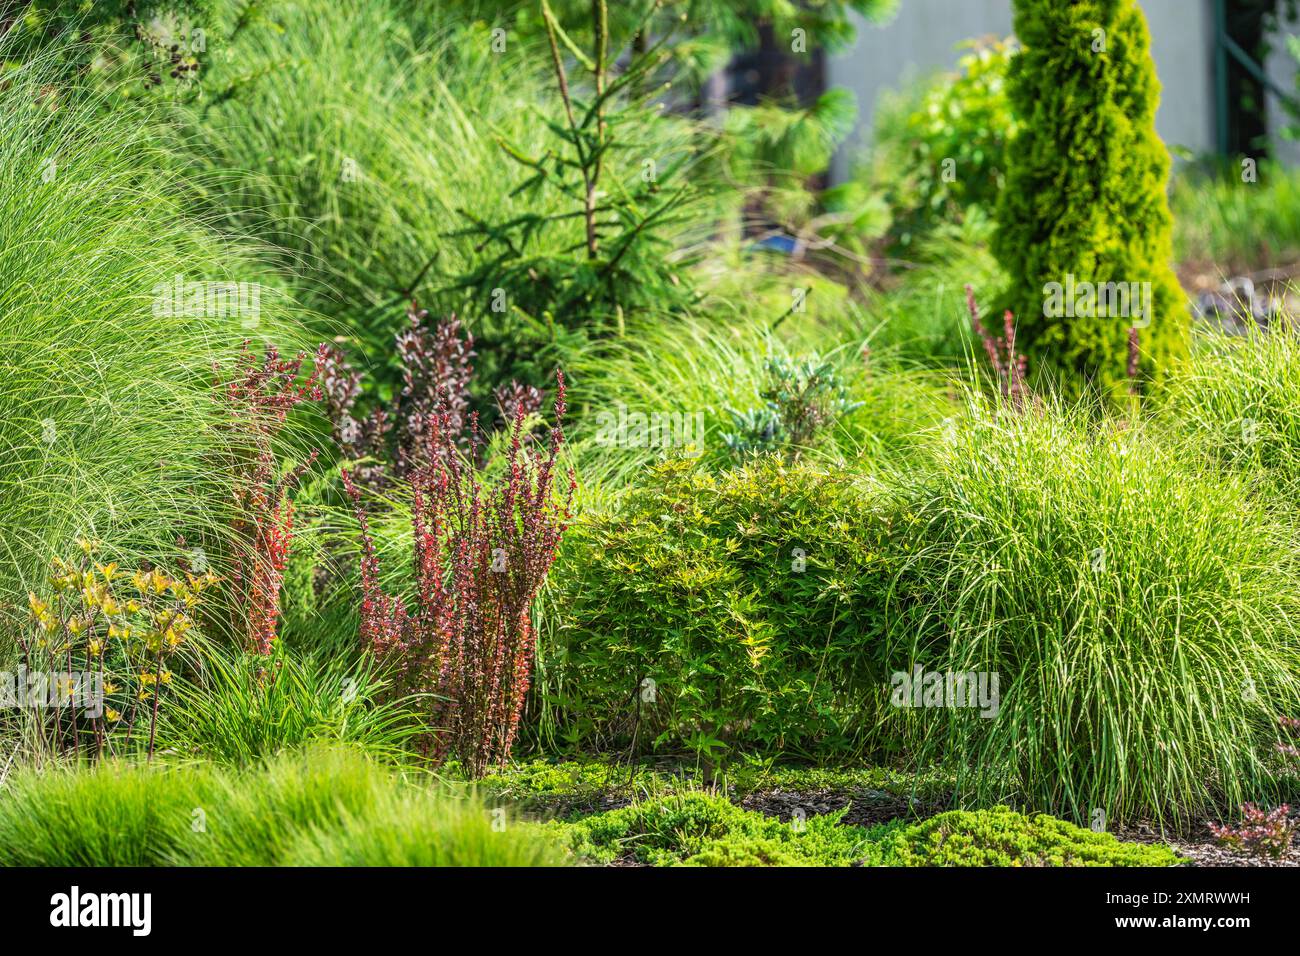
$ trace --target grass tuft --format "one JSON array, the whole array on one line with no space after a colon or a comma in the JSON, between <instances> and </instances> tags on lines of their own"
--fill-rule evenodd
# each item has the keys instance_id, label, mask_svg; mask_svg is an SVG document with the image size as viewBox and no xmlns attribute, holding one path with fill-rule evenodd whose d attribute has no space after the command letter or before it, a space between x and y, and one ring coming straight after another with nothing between
<instances>
[{"instance_id":1,"label":"grass tuft","mask_svg":"<svg viewBox=\"0 0 1300 956\"><path fill-rule=\"evenodd\" d=\"M1144 817L1179 821L1215 805L1232 805L1276 791L1276 779L1264 757L1278 738L1277 717L1295 712L1300 700L1300 646L1295 639L1300 587L1291 529L1256 502L1248 480L1199 467L1137 424L1099 423L1086 412L1050 405L1021 415L975 403L932 468L902 480L905 516L899 535L910 551L898 580L898 594L911 596L895 625L897 666L999 674L1001 707L991 720L970 709L923 709L906 712L926 741L921 753L955 769L959 791L986 806L1017 794L1030 806L1087 821L1099 810L1111 821Z\"/></svg>"}]
</instances>

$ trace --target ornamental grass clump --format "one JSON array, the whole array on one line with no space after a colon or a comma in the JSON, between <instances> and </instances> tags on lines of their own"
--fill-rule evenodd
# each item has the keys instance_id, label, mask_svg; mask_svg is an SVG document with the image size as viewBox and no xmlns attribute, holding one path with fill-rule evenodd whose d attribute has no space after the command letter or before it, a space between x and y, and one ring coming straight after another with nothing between
<instances>
[{"instance_id":1,"label":"ornamental grass clump","mask_svg":"<svg viewBox=\"0 0 1300 956\"><path fill-rule=\"evenodd\" d=\"M105 553L131 567L172 554L178 535L223 551L231 542L228 430L220 426L225 412L213 399L209 372L256 326L257 333L288 343L296 337L282 296L262 266L239 247L195 221L167 173L169 158L155 134L153 110L75 88L43 58L33 58L6 70L0 102L0 390L0 602L24 603L26 592L42 588L50 555L72 552L77 537L103 540ZM179 281L214 295L179 302L171 295ZM12 638L0 641L0 654L14 653ZM0 58L19 51L2 38ZM244 299L225 295L233 287L250 293Z\"/></svg>"},{"instance_id":2,"label":"ornamental grass clump","mask_svg":"<svg viewBox=\"0 0 1300 956\"><path fill-rule=\"evenodd\" d=\"M387 686L372 658L355 659L355 655L305 654L287 642L278 641L268 656L249 654L210 643L201 647L201 666L184 672L171 682L168 707L160 712L157 748L225 765L246 766L283 751L321 741L338 741L380 758L395 760L411 753L410 743L423 731L407 701L385 694Z\"/></svg>"},{"instance_id":3,"label":"ornamental grass clump","mask_svg":"<svg viewBox=\"0 0 1300 956\"><path fill-rule=\"evenodd\" d=\"M1200 351L1171 376L1160 406L1163 418L1169 429L1186 440L1188 451L1224 465L1274 489L1270 496L1281 507L1296 500L1295 492L1300 489L1300 332L1289 322L1281 322L1266 332L1256 330L1243 337L1204 333Z\"/></svg>"},{"instance_id":4,"label":"ornamental grass clump","mask_svg":"<svg viewBox=\"0 0 1300 956\"><path fill-rule=\"evenodd\" d=\"M1293 712L1300 699L1300 650L1293 636L1300 617L1300 574L1292 529L1255 498L1248 480L1194 463L1139 423L1098 422L1090 410L1049 405L1006 416L972 398L972 409L925 472L901 477L902 513L894 540L900 554L890 652L897 667L998 675L1001 699L994 716L948 706L899 712L921 758L936 758L955 769L959 794L986 802L1009 799L1080 821L1149 818L1185 824L1194 814L1278 794L1275 745L1283 736L1274 715Z\"/></svg>"},{"instance_id":5,"label":"ornamental grass clump","mask_svg":"<svg viewBox=\"0 0 1300 956\"><path fill-rule=\"evenodd\" d=\"M319 744L235 769L199 762L156 761L151 765L107 760L88 770L58 765L41 771L21 767L9 776L0 810L0 866L533 866L562 864L562 850L550 833L536 825L509 820L459 788L444 787L417 774L399 775L352 747Z\"/></svg>"},{"instance_id":6,"label":"ornamental grass clump","mask_svg":"<svg viewBox=\"0 0 1300 956\"><path fill-rule=\"evenodd\" d=\"M381 586L379 563L359 489L347 469L342 475L360 525L362 602L360 632L362 645L396 670L395 691L429 696L430 754L436 761L453 754L472 777L480 777L509 758L532 674L535 638L531 615L534 600L551 566L568 521L575 482L570 473L567 489L557 494L557 462L564 438L562 424L566 409L564 376L557 373L556 417L547 451L524 446L524 407L518 406L502 472L495 478L476 468L481 440L475 415L469 416L469 452L461 452L462 431L445 405L427 421L427 463L410 474L415 586L412 600L386 594Z\"/></svg>"}]
</instances>

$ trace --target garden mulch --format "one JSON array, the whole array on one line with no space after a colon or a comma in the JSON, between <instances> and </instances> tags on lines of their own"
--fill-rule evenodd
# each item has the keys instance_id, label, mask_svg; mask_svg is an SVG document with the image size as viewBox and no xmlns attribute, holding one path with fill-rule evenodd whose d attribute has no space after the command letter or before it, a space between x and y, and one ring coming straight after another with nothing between
<instances>
[{"instance_id":1,"label":"garden mulch","mask_svg":"<svg viewBox=\"0 0 1300 956\"><path fill-rule=\"evenodd\" d=\"M1300 867L1300 844L1294 842L1283 856L1276 859L1261 855L1255 855L1229 847L1220 846L1209 831L1209 824L1214 821L1207 818L1196 821L1187 835L1178 836L1167 833L1163 834L1153 826L1145 824L1123 829L1116 835L1123 840L1140 843L1163 843L1188 860L1190 866L1207 867ZM1289 815L1292 823L1300 823L1300 812Z\"/></svg>"},{"instance_id":2,"label":"garden mulch","mask_svg":"<svg viewBox=\"0 0 1300 956\"><path fill-rule=\"evenodd\" d=\"M745 794L738 802L742 808L763 813L788 822L800 811L807 817L838 812L849 806L848 811L842 820L842 824L869 827L900 818L921 817L938 812L940 808L927 806L919 800L883 791L858 788L849 789L822 788L797 790L777 789L760 790Z\"/></svg>"}]
</instances>

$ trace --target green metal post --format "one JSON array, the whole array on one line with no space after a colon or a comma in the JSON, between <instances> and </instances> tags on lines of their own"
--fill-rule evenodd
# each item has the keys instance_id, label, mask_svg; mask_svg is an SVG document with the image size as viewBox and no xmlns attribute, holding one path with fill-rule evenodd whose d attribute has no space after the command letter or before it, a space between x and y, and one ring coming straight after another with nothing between
<instances>
[{"instance_id":1,"label":"green metal post","mask_svg":"<svg viewBox=\"0 0 1300 956\"><path fill-rule=\"evenodd\" d=\"M1214 10L1214 57L1216 112L1216 129L1217 151L1222 156L1228 156L1230 135L1229 114L1228 60L1226 44L1226 0L1213 0Z\"/></svg>"}]
</instances>

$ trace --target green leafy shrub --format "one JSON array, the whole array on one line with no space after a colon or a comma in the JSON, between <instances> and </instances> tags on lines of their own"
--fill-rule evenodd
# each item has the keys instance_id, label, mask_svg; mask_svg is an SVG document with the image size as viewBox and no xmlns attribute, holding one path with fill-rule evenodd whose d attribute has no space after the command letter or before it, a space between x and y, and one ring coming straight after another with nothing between
<instances>
[{"instance_id":1,"label":"green leafy shrub","mask_svg":"<svg viewBox=\"0 0 1300 956\"><path fill-rule=\"evenodd\" d=\"M1001 806L988 810L947 812L897 831L885 839L883 846L886 864L898 866L1168 866L1180 864L1181 859L1165 846L1121 842L1109 833L1091 831L1043 814L1027 816Z\"/></svg>"},{"instance_id":2,"label":"green leafy shrub","mask_svg":"<svg viewBox=\"0 0 1300 956\"><path fill-rule=\"evenodd\" d=\"M894 539L909 552L896 579L897 593L913 599L892 621L898 657L928 669L999 674L1001 702L992 720L971 709L939 708L900 712L924 729L924 755L939 758L957 774L957 789L987 804L1017 793L1028 806L1085 821L1100 809L1110 820L1171 817L1178 821L1220 803L1236 804L1278 789L1264 755L1280 737L1275 716L1292 712L1300 695L1300 651L1293 637L1300 605L1300 575L1290 526L1271 516L1252 494L1248 479L1219 473L1156 439L1146 427L1099 424L1087 409L1044 408L1017 414L976 405L949 433L949 442L930 469L900 479L906 510Z\"/></svg>"},{"instance_id":3,"label":"green leafy shrub","mask_svg":"<svg viewBox=\"0 0 1300 956\"><path fill-rule=\"evenodd\" d=\"M1025 49L1013 58L1007 83L1012 109L1023 122L1008 151L1007 183L998 206L993 249L1007 273L1010 287L1005 305L1014 312L1032 373L1058 384L1066 393L1077 394L1091 381L1103 394L1118 398L1127 392L1128 329L1141 325L1140 377L1158 379L1166 368L1187 352L1191 315L1172 269L1171 219L1165 192L1171 160L1153 125L1159 91L1144 15L1132 0L1015 0L1015 31ZM1111 295L1101 304L1102 287L1113 283L1127 292L1134 283L1149 309L1138 319L1138 306ZM1094 284L1091 301L1082 283Z\"/></svg>"},{"instance_id":4,"label":"green leafy shrub","mask_svg":"<svg viewBox=\"0 0 1300 956\"><path fill-rule=\"evenodd\" d=\"M99 0L93 3L67 3L60 0L8 0L0 6L0 30L8 41L0 51L0 65L9 60L16 64L38 56L70 77L74 72L89 76L100 88L111 88L115 98L140 98L162 92L170 96L191 96L199 90L208 45L203 31L211 26L221 0ZM244 8L260 7L261 0L251 0Z\"/></svg>"},{"instance_id":5,"label":"green leafy shrub","mask_svg":"<svg viewBox=\"0 0 1300 956\"><path fill-rule=\"evenodd\" d=\"M838 824L844 813L816 815L802 821L787 822L736 806L723 797L697 792L640 801L627 807L598 814L567 824L552 824L561 831L576 857L600 864L628 858L651 865L736 866L848 866L877 858L873 845L889 828L883 827L868 829Z\"/></svg>"},{"instance_id":6,"label":"green leafy shrub","mask_svg":"<svg viewBox=\"0 0 1300 956\"><path fill-rule=\"evenodd\" d=\"M878 590L888 565L880 549L888 521L853 478L763 458L737 471L715 475L687 460L675 459L661 465L613 511L589 516L571 529L564 559L556 568L557 592L551 598L561 622L543 646L549 693L556 696L568 734L606 743L635 739L638 744L681 745L711 753L731 747L745 750L827 752L852 750L880 693L879 649L884 627Z\"/></svg>"},{"instance_id":7,"label":"green leafy shrub","mask_svg":"<svg viewBox=\"0 0 1300 956\"><path fill-rule=\"evenodd\" d=\"M139 765L104 763L90 770L71 767L21 771L10 778L0 809L0 861L3 865L74 866L209 865L213 866L404 865L509 866L560 863L560 847L537 827L521 824L495 829L493 816L479 802L456 792L400 780L353 750L342 747L319 747L283 755L242 771L218 771L206 765Z\"/></svg>"},{"instance_id":8,"label":"green leafy shrub","mask_svg":"<svg viewBox=\"0 0 1300 956\"><path fill-rule=\"evenodd\" d=\"M949 232L966 218L989 219L1006 182L1007 150L1018 129L1005 89L1007 70L1017 48L1014 41L969 42L970 52L960 58L956 71L939 75L918 88L882 98L874 131L874 147L870 164L855 171L855 180L866 179L884 193L892 218L891 235L902 248L923 251L924 240Z\"/></svg>"}]
</instances>

